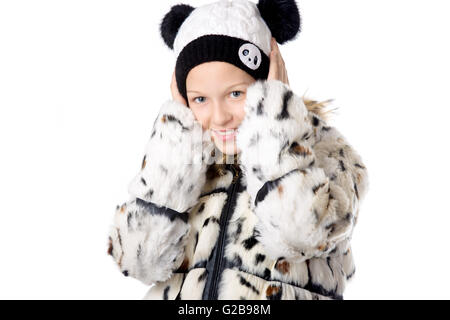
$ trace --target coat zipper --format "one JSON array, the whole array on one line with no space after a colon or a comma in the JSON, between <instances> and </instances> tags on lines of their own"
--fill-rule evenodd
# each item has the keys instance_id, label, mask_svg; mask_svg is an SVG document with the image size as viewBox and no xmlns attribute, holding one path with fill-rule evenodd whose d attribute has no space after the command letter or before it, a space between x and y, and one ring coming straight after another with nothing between
<instances>
[{"instance_id":1,"label":"coat zipper","mask_svg":"<svg viewBox=\"0 0 450 320\"><path fill-rule=\"evenodd\" d=\"M217 245L217 249L216 260L214 266L212 277L212 283L211 288L209 291L208 300L217 300L217 294L218 284L220 276L219 272L221 268L223 261L223 253L225 242L226 228L228 223L230 211L231 204L232 204L236 187L236 183L239 178L239 171L231 165L232 170L234 174L232 182L232 187L230 195L228 199L227 208L225 214L220 217L220 230L219 237Z\"/></svg>"}]
</instances>

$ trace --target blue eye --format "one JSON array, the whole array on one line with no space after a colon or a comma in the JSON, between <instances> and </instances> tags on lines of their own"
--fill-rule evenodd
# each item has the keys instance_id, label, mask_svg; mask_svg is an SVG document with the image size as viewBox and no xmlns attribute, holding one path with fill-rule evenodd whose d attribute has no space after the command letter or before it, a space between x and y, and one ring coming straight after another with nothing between
<instances>
[{"instance_id":1,"label":"blue eye","mask_svg":"<svg viewBox=\"0 0 450 320\"><path fill-rule=\"evenodd\" d=\"M194 101L198 103L202 103L203 102L205 98L203 97L198 97L194 98ZM197 99L204 99L202 101L198 102Z\"/></svg>"},{"instance_id":2,"label":"blue eye","mask_svg":"<svg viewBox=\"0 0 450 320\"><path fill-rule=\"evenodd\" d=\"M236 98L240 96L242 92L240 91L232 91L232 93L231 93L233 96L234 97ZM238 93L238 95L233 95L235 94L233 93Z\"/></svg>"}]
</instances>

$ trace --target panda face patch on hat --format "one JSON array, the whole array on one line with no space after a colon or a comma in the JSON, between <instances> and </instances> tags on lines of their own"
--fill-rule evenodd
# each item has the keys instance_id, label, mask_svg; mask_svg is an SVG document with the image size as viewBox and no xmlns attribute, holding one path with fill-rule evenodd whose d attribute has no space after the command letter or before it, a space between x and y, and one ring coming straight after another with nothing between
<instances>
[{"instance_id":1,"label":"panda face patch on hat","mask_svg":"<svg viewBox=\"0 0 450 320\"><path fill-rule=\"evenodd\" d=\"M240 60L241 60L244 65L253 70L254 70L258 69L261 64L262 58L260 50L254 45L250 43L245 43L239 48L239 52L238 52Z\"/></svg>"}]
</instances>

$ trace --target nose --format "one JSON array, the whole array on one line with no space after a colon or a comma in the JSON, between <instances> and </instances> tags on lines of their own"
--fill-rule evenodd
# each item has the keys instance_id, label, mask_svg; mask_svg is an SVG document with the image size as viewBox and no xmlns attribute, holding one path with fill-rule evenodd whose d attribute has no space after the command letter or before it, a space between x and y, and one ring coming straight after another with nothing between
<instances>
[{"instance_id":1,"label":"nose","mask_svg":"<svg viewBox=\"0 0 450 320\"><path fill-rule=\"evenodd\" d=\"M213 108L212 121L213 127L218 128L226 128L226 124L232 121L233 117L233 114L228 111L228 109L224 103L219 101L215 101L214 104Z\"/></svg>"}]
</instances>

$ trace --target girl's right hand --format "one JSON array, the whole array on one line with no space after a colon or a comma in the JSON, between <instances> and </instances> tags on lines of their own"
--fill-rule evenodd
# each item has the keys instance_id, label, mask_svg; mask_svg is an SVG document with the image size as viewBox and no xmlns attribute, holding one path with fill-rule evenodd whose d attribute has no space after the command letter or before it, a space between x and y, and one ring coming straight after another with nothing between
<instances>
[{"instance_id":1,"label":"girl's right hand","mask_svg":"<svg viewBox=\"0 0 450 320\"><path fill-rule=\"evenodd\" d=\"M173 100L177 101L183 104L188 108L187 103L183 96L180 93L178 89L178 88L175 75L175 70L172 75L171 90Z\"/></svg>"}]
</instances>

